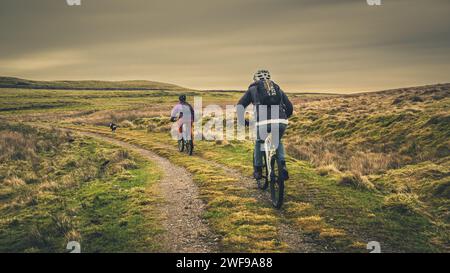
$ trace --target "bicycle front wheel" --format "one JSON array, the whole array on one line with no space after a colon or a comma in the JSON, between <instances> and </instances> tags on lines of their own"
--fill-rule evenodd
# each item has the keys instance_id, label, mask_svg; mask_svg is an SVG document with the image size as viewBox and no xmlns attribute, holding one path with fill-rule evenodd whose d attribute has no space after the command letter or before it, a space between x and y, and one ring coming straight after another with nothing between
<instances>
[{"instance_id":1,"label":"bicycle front wheel","mask_svg":"<svg viewBox=\"0 0 450 273\"><path fill-rule=\"evenodd\" d=\"M185 140L181 139L179 140L178 141L178 148L179 152L183 152L185 147L184 142L184 141Z\"/></svg>"},{"instance_id":2,"label":"bicycle front wheel","mask_svg":"<svg viewBox=\"0 0 450 273\"><path fill-rule=\"evenodd\" d=\"M278 156L273 156L271 159L271 165L270 184L270 188L271 194L272 204L275 208L280 209L282 206L284 199L284 177L282 171L282 166L281 162L278 158Z\"/></svg>"}]
</instances>

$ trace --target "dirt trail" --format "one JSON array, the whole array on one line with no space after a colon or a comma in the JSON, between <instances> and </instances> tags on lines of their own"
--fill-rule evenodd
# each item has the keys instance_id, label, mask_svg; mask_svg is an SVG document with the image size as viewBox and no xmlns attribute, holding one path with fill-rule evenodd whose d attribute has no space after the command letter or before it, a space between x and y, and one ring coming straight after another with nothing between
<instances>
[{"instance_id":1,"label":"dirt trail","mask_svg":"<svg viewBox=\"0 0 450 273\"><path fill-rule=\"evenodd\" d=\"M278 234L281 241L289 243L289 252L321 252L326 250L318 248L317 244L314 244L313 240L305 237L298 233L296 228L291 227L287 221L283 221L279 226L279 230ZM263 203L265 202L269 203L271 199L269 191L262 191L257 188L257 184L253 178L242 175L239 171L214 161L213 161L194 155L195 157L203 161L204 163L212 165L216 168L224 171L232 177L240 181L242 186L248 190L248 195L258 200ZM175 152L179 152L175 147L161 143L157 144ZM282 220L287 218L284 210L275 211ZM289 184L289 181L285 182Z\"/></svg>"},{"instance_id":2,"label":"dirt trail","mask_svg":"<svg viewBox=\"0 0 450 273\"><path fill-rule=\"evenodd\" d=\"M164 226L167 232L164 233L162 240L168 252L218 252L217 237L210 230L206 221L201 216L204 210L204 203L198 197L198 189L192 179L192 175L183 168L175 165L171 163L166 159L159 156L150 151L129 143L98 134L78 131L77 133L82 135L100 139L136 152L155 163L158 164L163 173L163 177L159 184L165 201L161 205L161 211L164 218Z\"/></svg>"}]
</instances>

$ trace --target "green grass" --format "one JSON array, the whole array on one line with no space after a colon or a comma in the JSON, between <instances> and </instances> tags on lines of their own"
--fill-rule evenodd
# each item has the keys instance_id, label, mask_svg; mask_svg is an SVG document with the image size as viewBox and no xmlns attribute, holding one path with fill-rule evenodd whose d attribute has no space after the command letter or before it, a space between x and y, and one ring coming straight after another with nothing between
<instances>
[{"instance_id":1,"label":"green grass","mask_svg":"<svg viewBox=\"0 0 450 273\"><path fill-rule=\"evenodd\" d=\"M163 250L157 236L164 231L160 223L160 218L157 204L162 203L156 185L160 178L160 172L154 164L111 145L84 138L76 138L71 142L55 132L34 129L26 126L2 126L0 132L19 132L36 146L26 144L35 151L27 151L26 157L35 157L33 165L22 160L17 148L8 161L1 164L0 177L3 182L0 186L1 199L0 204L0 252L65 252L67 242L73 240L80 242L83 252L154 252ZM10 185L11 176L22 183L16 185ZM32 183L27 177L35 177ZM51 138L59 140L56 144ZM45 144L49 147L38 146ZM108 159L110 163L104 165Z\"/></svg>"},{"instance_id":2,"label":"green grass","mask_svg":"<svg viewBox=\"0 0 450 273\"><path fill-rule=\"evenodd\" d=\"M71 201L68 205L69 209L80 211L78 226L82 235L82 242L84 250L88 252L154 252L163 250L159 242L155 239L163 230L159 223L157 212L158 205L161 201L155 191L148 188L160 177L153 166L149 166L147 162L137 170L133 170L125 179L113 179L107 182L100 180L87 184L74 193L68 192L67 197L72 196Z\"/></svg>"}]
</instances>

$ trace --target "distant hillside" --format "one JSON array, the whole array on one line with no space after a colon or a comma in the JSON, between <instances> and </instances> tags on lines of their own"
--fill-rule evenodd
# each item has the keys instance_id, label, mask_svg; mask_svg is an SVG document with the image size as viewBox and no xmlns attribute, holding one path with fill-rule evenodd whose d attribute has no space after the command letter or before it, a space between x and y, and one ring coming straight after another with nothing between
<instances>
[{"instance_id":1,"label":"distant hillside","mask_svg":"<svg viewBox=\"0 0 450 273\"><path fill-rule=\"evenodd\" d=\"M301 160L307 160L315 167L319 175L334 178L338 186L358 188L384 195L381 207L374 215L398 211L402 216L402 226L399 238L417 241L420 235L427 232L419 232L419 219L433 229L440 226L448 231L441 236L434 232L432 242L442 248L449 249L450 207L450 84L437 84L425 86L356 94L310 100L298 99L294 98L295 114L289 121L289 128L285 137L287 154ZM383 240L392 240L394 233L386 233ZM415 214L416 220L405 220ZM415 230L414 234L408 236L408 230ZM409 247L415 243L408 243Z\"/></svg>"},{"instance_id":2,"label":"distant hillside","mask_svg":"<svg viewBox=\"0 0 450 273\"><path fill-rule=\"evenodd\" d=\"M417 94L422 95L428 94L435 93L448 96L450 91L450 83L440 83L438 84L434 84L419 86L415 86L384 90L355 93L346 95L347 97L366 95L379 95L383 96L392 95L405 95L405 96Z\"/></svg>"},{"instance_id":3,"label":"distant hillside","mask_svg":"<svg viewBox=\"0 0 450 273\"><path fill-rule=\"evenodd\" d=\"M393 165L399 165L414 164L428 160L437 161L450 155L450 84L438 84L426 86L405 88L375 92L355 94L309 100L294 100L294 104L299 115L292 118L290 128L296 132L292 137L291 146L298 142L299 146L305 145L311 148L311 156L321 156L316 149L329 153L332 149L337 149L335 164L337 168L351 169L349 158L357 156L357 151L369 151L373 153L392 154ZM326 141L328 143L314 143L318 139ZM299 152L303 152L309 149L302 147ZM312 142L308 142L307 138L311 138ZM330 145L334 147L324 147Z\"/></svg>"},{"instance_id":4,"label":"distant hillside","mask_svg":"<svg viewBox=\"0 0 450 273\"><path fill-rule=\"evenodd\" d=\"M139 80L131 81L36 81L10 77L0 77L0 88L17 88L40 89L60 89L83 90L172 90L176 91L181 90L189 90L189 89L172 84L150 81Z\"/></svg>"}]
</instances>

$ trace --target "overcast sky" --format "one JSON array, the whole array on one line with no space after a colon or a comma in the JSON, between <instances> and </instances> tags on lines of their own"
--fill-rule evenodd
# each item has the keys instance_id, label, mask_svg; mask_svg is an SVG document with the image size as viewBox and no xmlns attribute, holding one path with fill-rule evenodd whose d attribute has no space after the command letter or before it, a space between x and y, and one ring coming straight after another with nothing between
<instances>
[{"instance_id":1,"label":"overcast sky","mask_svg":"<svg viewBox=\"0 0 450 273\"><path fill-rule=\"evenodd\" d=\"M275 80L287 91L310 91L351 92L377 90L450 81L450 0L382 0L383 6L368 6L365 0L83 0L80 7L68 6L65 0L0 0L0 75L21 77L40 80L83 79L114 80L142 79L168 82L199 89L245 89L251 81L254 71L260 68L270 69Z\"/></svg>"}]
</instances>

